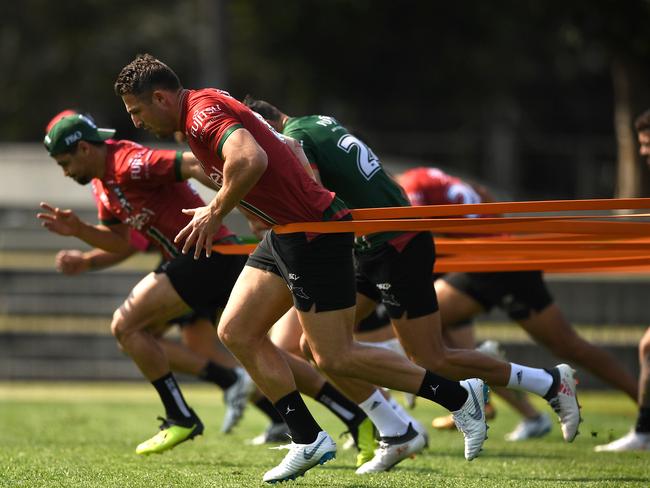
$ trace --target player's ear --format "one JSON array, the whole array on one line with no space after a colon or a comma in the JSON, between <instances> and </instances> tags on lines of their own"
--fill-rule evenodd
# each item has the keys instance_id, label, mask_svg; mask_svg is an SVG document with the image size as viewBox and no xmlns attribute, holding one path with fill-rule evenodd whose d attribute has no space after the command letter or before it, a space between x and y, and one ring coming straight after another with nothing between
<instances>
[{"instance_id":1,"label":"player's ear","mask_svg":"<svg viewBox=\"0 0 650 488\"><path fill-rule=\"evenodd\" d=\"M158 105L167 106L169 105L169 99L168 94L166 91L162 90L154 90L152 93L151 98L151 102Z\"/></svg>"},{"instance_id":2,"label":"player's ear","mask_svg":"<svg viewBox=\"0 0 650 488\"><path fill-rule=\"evenodd\" d=\"M87 141L83 140L79 140L77 144L77 152L78 152L84 156L88 154L90 149L90 145Z\"/></svg>"}]
</instances>

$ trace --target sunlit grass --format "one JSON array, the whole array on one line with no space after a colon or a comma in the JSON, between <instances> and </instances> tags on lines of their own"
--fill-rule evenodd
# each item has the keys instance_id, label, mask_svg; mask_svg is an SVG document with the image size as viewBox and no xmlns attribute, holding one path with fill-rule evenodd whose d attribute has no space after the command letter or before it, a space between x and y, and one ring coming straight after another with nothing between
<instances>
[{"instance_id":1,"label":"sunlit grass","mask_svg":"<svg viewBox=\"0 0 650 488\"><path fill-rule=\"evenodd\" d=\"M157 427L155 416L162 414L154 389L143 383L0 383L0 486L23 487L184 487L261 486L261 475L281 459L282 451L246 445L245 441L263 430L266 420L251 407L234 434L227 436L218 433L224 408L217 388L202 385L184 386L186 396L206 425L205 435L162 455L145 458L134 455L134 446L154 433ZM339 450L337 460L323 467L311 470L306 477L287 486L429 487L587 487L649 487L648 468L650 453L595 454L593 446L625 433L634 421L636 409L632 402L618 394L582 393L584 421L581 434L573 444L564 444L557 427L544 439L515 444L504 442L503 437L518 421L517 417L496 398L497 418L491 422L490 437L481 456L470 464L463 459L461 435L457 432L431 432L431 447L414 460L407 460L388 474L362 478L354 475L353 452ZM309 402L319 422L335 436L344 430L343 425L319 405ZM445 413L439 407L420 401L413 414L427 426L433 416ZM535 401L536 406L547 409L543 402Z\"/></svg>"}]
</instances>

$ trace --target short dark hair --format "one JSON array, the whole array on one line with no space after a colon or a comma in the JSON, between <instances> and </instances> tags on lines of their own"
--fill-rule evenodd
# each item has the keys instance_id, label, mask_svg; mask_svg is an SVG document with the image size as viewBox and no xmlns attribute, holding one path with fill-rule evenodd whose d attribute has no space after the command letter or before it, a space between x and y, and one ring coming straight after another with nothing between
<instances>
[{"instance_id":1,"label":"short dark hair","mask_svg":"<svg viewBox=\"0 0 650 488\"><path fill-rule=\"evenodd\" d=\"M646 130L650 130L650 108L636 118L635 123L635 127L638 133Z\"/></svg>"},{"instance_id":2,"label":"short dark hair","mask_svg":"<svg viewBox=\"0 0 650 488\"><path fill-rule=\"evenodd\" d=\"M114 84L115 93L119 96L130 94L139 97L146 95L150 95L156 89L163 89L173 91L177 91L182 87L179 79L175 72L168 66L150 54L139 54L129 64L122 68Z\"/></svg>"},{"instance_id":3,"label":"short dark hair","mask_svg":"<svg viewBox=\"0 0 650 488\"><path fill-rule=\"evenodd\" d=\"M264 119L274 121L280 121L282 117L282 112L277 108L271 104L263 100L258 100L254 99L251 95L246 95L243 102L247 107L261 115Z\"/></svg>"}]
</instances>

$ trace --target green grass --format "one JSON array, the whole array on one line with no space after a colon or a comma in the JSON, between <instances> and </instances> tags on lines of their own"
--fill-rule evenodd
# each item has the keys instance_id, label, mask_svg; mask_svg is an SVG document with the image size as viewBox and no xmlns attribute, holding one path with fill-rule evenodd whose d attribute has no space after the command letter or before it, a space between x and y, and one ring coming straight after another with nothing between
<instances>
[{"instance_id":1,"label":"green grass","mask_svg":"<svg viewBox=\"0 0 650 488\"><path fill-rule=\"evenodd\" d=\"M244 444L265 427L265 419L251 408L233 435L225 436L218 433L223 410L219 392L207 385L184 386L185 396L207 425L205 435L160 456L139 457L133 453L137 444L154 433L157 427L154 416L163 413L153 389L144 383L140 384L0 383L0 487L221 487L260 486L262 474L281 459L283 452ZM620 395L608 393L582 393L583 415L582 433L572 445L563 444L558 426L544 439L515 444L504 442L503 435L514 427L518 418L497 400L498 417L491 422L490 437L481 456L469 464L464 460L462 438L458 432L431 432L431 447L414 460L405 461L391 472L370 477L359 477L354 474L353 452L339 450L337 461L312 470L298 481L284 486L359 487L597 487L646 487L650 485L650 453L596 454L592 447L625 433L634 421L636 410L632 402ZM318 420L335 436L342 431L342 425L319 405L309 403ZM442 409L421 401L413 414L427 426L432 417L443 413Z\"/></svg>"}]
</instances>

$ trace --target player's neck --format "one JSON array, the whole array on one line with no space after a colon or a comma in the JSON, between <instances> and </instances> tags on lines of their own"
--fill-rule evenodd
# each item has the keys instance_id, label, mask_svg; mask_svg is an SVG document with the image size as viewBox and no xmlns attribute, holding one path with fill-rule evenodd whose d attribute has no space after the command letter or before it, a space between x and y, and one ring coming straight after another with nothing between
<instances>
[{"instance_id":1,"label":"player's neck","mask_svg":"<svg viewBox=\"0 0 650 488\"><path fill-rule=\"evenodd\" d=\"M189 89L182 88L175 94L176 98L176 105L177 107L175 115L175 119L176 129L183 132L184 128L181 119L181 115L183 112L183 103L188 95Z\"/></svg>"}]
</instances>

